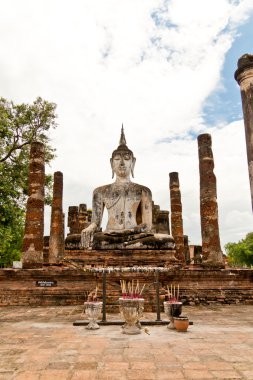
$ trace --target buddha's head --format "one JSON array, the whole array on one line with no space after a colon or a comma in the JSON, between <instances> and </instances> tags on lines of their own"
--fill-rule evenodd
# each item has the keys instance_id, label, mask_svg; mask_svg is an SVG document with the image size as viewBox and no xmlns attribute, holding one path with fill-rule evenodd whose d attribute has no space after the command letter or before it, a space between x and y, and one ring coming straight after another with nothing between
<instances>
[{"instance_id":1,"label":"buddha's head","mask_svg":"<svg viewBox=\"0 0 253 380\"><path fill-rule=\"evenodd\" d=\"M120 141L119 140L119 145L117 149L113 151L110 161L112 169L112 177L113 179L115 173L118 177L126 178L130 176L130 172L131 173L133 178L134 176L134 168L136 160L134 156L132 151L127 147L124 132L123 125L122 125Z\"/></svg>"}]
</instances>

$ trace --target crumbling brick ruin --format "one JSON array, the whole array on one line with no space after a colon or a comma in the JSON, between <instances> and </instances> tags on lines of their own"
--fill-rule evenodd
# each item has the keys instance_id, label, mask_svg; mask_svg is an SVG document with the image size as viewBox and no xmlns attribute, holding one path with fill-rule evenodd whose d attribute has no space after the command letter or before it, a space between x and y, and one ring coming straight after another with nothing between
<instances>
[{"instance_id":1,"label":"crumbling brick ruin","mask_svg":"<svg viewBox=\"0 0 253 380\"><path fill-rule=\"evenodd\" d=\"M218 219L217 191L216 186L216 178L214 172L214 162L212 150L211 134L200 134L198 138L199 166L200 180L200 208L201 224L202 248L203 262L210 265L223 265L223 257L221 249L220 242Z\"/></svg>"},{"instance_id":2,"label":"crumbling brick ruin","mask_svg":"<svg viewBox=\"0 0 253 380\"><path fill-rule=\"evenodd\" d=\"M176 255L177 259L183 262L185 261L184 248L184 241L183 226L182 211L181 192L180 190L178 172L172 172L169 174L170 182L170 191L171 213L171 228L172 236L174 237L176 246Z\"/></svg>"},{"instance_id":3,"label":"crumbling brick ruin","mask_svg":"<svg viewBox=\"0 0 253 380\"><path fill-rule=\"evenodd\" d=\"M64 218L62 206L63 198L63 174L59 171L54 173L53 198L52 202L51 217L50 235L49 244L49 257L48 259L49 263L57 263L62 261L64 256Z\"/></svg>"},{"instance_id":4,"label":"crumbling brick ruin","mask_svg":"<svg viewBox=\"0 0 253 380\"><path fill-rule=\"evenodd\" d=\"M29 176L28 181L29 185L26 217L24 239L23 238L22 256L23 268L29 268L42 267L43 263L43 246L44 224L44 195L45 173L45 154L44 145L39 142L35 142L31 143L29 170Z\"/></svg>"}]
</instances>

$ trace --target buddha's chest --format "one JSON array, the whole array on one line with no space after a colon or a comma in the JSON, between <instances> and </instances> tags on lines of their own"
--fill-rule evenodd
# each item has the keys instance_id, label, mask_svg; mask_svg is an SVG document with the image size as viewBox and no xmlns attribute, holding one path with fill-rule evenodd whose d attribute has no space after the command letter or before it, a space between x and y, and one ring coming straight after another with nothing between
<instances>
[{"instance_id":1,"label":"buddha's chest","mask_svg":"<svg viewBox=\"0 0 253 380\"><path fill-rule=\"evenodd\" d=\"M108 224L108 228L114 229L131 228L136 225L136 213L141 200L142 193L141 190L134 190L127 188L129 189L115 189L109 194L105 198L105 205L108 211L108 217L109 215Z\"/></svg>"},{"instance_id":2,"label":"buddha's chest","mask_svg":"<svg viewBox=\"0 0 253 380\"><path fill-rule=\"evenodd\" d=\"M108 210L108 211L113 208L114 209L125 211L129 210L136 205L138 207L139 204L141 200L142 194L142 193L141 189L133 189L128 187L124 188L116 188L112 189L104 194L104 201L105 205Z\"/></svg>"}]
</instances>

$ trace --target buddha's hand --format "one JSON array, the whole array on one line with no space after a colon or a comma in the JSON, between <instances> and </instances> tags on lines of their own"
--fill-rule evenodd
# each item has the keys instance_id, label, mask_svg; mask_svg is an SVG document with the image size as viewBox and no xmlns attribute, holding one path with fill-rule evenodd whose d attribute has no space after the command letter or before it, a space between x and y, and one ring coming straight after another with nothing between
<instances>
[{"instance_id":1,"label":"buddha's hand","mask_svg":"<svg viewBox=\"0 0 253 380\"><path fill-rule=\"evenodd\" d=\"M82 229L81 236L81 244L82 248L90 248L92 244L94 234L97 228L97 224L93 222L88 227L83 230Z\"/></svg>"},{"instance_id":2,"label":"buddha's hand","mask_svg":"<svg viewBox=\"0 0 253 380\"><path fill-rule=\"evenodd\" d=\"M140 224L135 227L134 228L134 232L137 233L146 232L147 230L147 224L143 223L141 224Z\"/></svg>"}]
</instances>

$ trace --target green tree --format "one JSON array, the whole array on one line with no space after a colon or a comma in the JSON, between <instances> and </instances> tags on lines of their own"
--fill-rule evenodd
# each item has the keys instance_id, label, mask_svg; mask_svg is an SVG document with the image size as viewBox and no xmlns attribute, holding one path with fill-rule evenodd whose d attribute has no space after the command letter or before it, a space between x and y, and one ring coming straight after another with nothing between
<instances>
[{"instance_id":1,"label":"green tree","mask_svg":"<svg viewBox=\"0 0 253 380\"><path fill-rule=\"evenodd\" d=\"M48 164L55 156L55 150L50 146L49 131L57 126L55 113L56 105L46 101L39 97L31 104L17 104L0 97L0 264L9 265L12 261L20 258L20 252L22 243L24 224L25 208L28 192L28 170L30 146L33 141L39 141L45 144L46 158ZM50 204L51 200L52 176L48 175L46 178L46 203Z\"/></svg>"},{"instance_id":2,"label":"green tree","mask_svg":"<svg viewBox=\"0 0 253 380\"><path fill-rule=\"evenodd\" d=\"M246 235L245 239L240 240L238 243L228 243L225 245L225 249L227 254L229 263L233 265L245 265L249 267L253 266L253 232L251 232Z\"/></svg>"}]
</instances>

